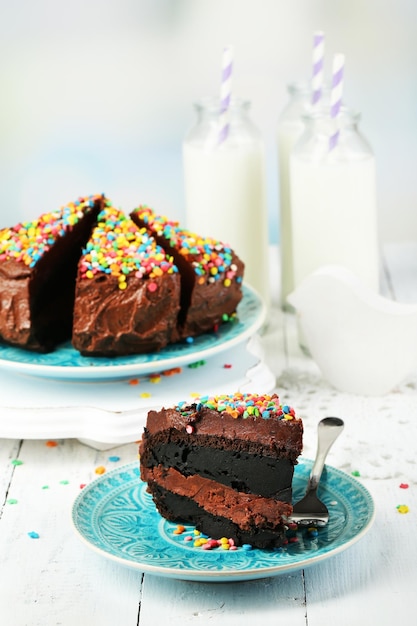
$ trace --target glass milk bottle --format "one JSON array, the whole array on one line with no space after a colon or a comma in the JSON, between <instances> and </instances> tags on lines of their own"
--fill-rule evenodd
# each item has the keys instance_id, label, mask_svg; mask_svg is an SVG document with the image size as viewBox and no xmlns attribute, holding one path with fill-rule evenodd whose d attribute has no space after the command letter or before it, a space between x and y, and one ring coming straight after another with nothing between
<instances>
[{"instance_id":1,"label":"glass milk bottle","mask_svg":"<svg viewBox=\"0 0 417 626\"><path fill-rule=\"evenodd\" d=\"M311 106L311 88L305 83L294 82L287 86L289 101L279 117L277 137L278 153L278 170L280 198L280 244L281 266L281 303L284 308L289 308L285 298L294 289L293 270L292 239L291 212L290 185L289 175L290 155L295 143L302 133L304 128L302 115L308 111Z\"/></svg>"},{"instance_id":2,"label":"glass milk bottle","mask_svg":"<svg viewBox=\"0 0 417 626\"><path fill-rule=\"evenodd\" d=\"M379 251L378 240L375 160L371 148L358 129L359 115L343 108L337 119L331 119L329 109L322 109L318 112L304 115L306 129L294 147L290 160L290 186L292 210L292 237L295 287L309 274L325 264L341 265L351 270L373 291L379 292ZM331 137L338 140L331 145Z\"/></svg>"},{"instance_id":3,"label":"glass milk bottle","mask_svg":"<svg viewBox=\"0 0 417 626\"><path fill-rule=\"evenodd\" d=\"M250 103L239 99L232 99L230 107L230 118L228 135L224 141L219 142L220 101L213 98L200 101L195 106L198 121L188 133L183 144L183 157L186 204L186 221L188 229L204 236L209 236L231 245L245 264L244 282L252 286L269 306L268 239L264 145L260 134L248 116Z\"/></svg>"}]
</instances>

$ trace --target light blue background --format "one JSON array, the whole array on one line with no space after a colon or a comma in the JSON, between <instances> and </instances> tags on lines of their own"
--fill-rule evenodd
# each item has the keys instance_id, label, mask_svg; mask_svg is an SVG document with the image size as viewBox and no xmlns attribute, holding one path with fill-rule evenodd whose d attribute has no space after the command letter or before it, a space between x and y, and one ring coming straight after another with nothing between
<instances>
[{"instance_id":1,"label":"light blue background","mask_svg":"<svg viewBox=\"0 0 417 626\"><path fill-rule=\"evenodd\" d=\"M252 100L252 117L264 135L267 148L268 202L271 242L278 241L278 191L275 134L278 116L286 101L286 82L310 76L312 35L318 28L326 32L326 73L330 73L332 54L342 52L346 54L345 102L363 113L361 128L371 144L377 157L380 232L383 240L417 239L417 3L413 0L127 0L0 0L0 227L31 218L85 194L104 192L118 205L128 210L140 203L150 204L158 211L183 220L184 212L181 142L193 119L192 103L203 95L219 93L222 47L233 43L235 52L233 82L234 93Z\"/></svg>"}]
</instances>

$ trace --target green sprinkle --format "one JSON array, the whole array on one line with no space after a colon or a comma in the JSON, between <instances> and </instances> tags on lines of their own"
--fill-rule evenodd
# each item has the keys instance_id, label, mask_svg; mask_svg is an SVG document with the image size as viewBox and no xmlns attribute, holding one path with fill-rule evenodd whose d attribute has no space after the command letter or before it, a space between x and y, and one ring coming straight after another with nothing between
<instances>
[{"instance_id":1,"label":"green sprinkle","mask_svg":"<svg viewBox=\"0 0 417 626\"><path fill-rule=\"evenodd\" d=\"M59 484L65 485L69 484L69 481L67 480L61 480Z\"/></svg>"},{"instance_id":2,"label":"green sprinkle","mask_svg":"<svg viewBox=\"0 0 417 626\"><path fill-rule=\"evenodd\" d=\"M355 470L351 472L352 476L356 477L360 477L360 472L357 470Z\"/></svg>"},{"instance_id":3,"label":"green sprinkle","mask_svg":"<svg viewBox=\"0 0 417 626\"><path fill-rule=\"evenodd\" d=\"M7 503L13 505L13 504L17 504L18 502L18 500L13 498L9 498L7 501Z\"/></svg>"},{"instance_id":4,"label":"green sprinkle","mask_svg":"<svg viewBox=\"0 0 417 626\"><path fill-rule=\"evenodd\" d=\"M13 459L11 462L11 464L15 466L19 466L23 464L23 461L22 461L18 459Z\"/></svg>"}]
</instances>

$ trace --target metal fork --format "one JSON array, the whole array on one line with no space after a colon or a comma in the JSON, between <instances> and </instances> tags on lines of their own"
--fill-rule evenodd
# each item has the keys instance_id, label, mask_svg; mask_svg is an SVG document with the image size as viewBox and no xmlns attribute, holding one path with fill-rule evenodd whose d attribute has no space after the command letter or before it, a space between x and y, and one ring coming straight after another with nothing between
<instances>
[{"instance_id":1,"label":"metal fork","mask_svg":"<svg viewBox=\"0 0 417 626\"><path fill-rule=\"evenodd\" d=\"M334 417L326 417L319 422L318 427L318 436L316 457L310 475L305 496L299 502L294 505L292 514L290 521L299 525L305 526L309 525L324 526L328 523L329 515L327 507L317 496L317 490L327 455L331 447L344 428L344 422L340 418Z\"/></svg>"}]
</instances>

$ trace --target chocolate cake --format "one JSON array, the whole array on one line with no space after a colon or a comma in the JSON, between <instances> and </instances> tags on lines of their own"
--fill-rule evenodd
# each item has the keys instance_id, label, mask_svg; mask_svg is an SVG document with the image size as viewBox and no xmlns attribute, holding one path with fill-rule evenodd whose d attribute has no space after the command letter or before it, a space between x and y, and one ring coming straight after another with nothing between
<instances>
[{"instance_id":1,"label":"chocolate cake","mask_svg":"<svg viewBox=\"0 0 417 626\"><path fill-rule=\"evenodd\" d=\"M181 275L181 305L178 321L177 340L198 335L214 329L224 321L228 321L236 313L236 308L242 297L242 283L244 264L229 246L210 238L205 238L180 227L178 222L156 214L148 207L142 206L135 209L131 214L132 219L140 226L145 228L155 237L157 241L173 258Z\"/></svg>"},{"instance_id":2,"label":"chocolate cake","mask_svg":"<svg viewBox=\"0 0 417 626\"><path fill-rule=\"evenodd\" d=\"M66 205L58 210L44 214L34 221L20 223L13 227L0 230L0 337L7 343L33 351L46 352L53 350L57 344L70 338L72 326L75 281L77 270L77 263L97 215L103 205L103 196L90 196Z\"/></svg>"},{"instance_id":3,"label":"chocolate cake","mask_svg":"<svg viewBox=\"0 0 417 626\"><path fill-rule=\"evenodd\" d=\"M121 211L111 206L106 206L98 216L97 223L85 248L79 264L76 288L72 342L74 347L84 355L111 356L143 353L156 351L167 345L175 335L180 299L180 279L177 268L170 257L143 228L139 227Z\"/></svg>"},{"instance_id":4,"label":"chocolate cake","mask_svg":"<svg viewBox=\"0 0 417 626\"><path fill-rule=\"evenodd\" d=\"M141 479L146 481L160 515L171 521L192 523L199 530L214 539L225 537L232 538L236 545L247 544L261 548L279 547L285 539L285 524L292 511L292 483L294 468L302 448L303 424L290 406L281 405L277 394L263 396L239 393L232 396L205 397L193 404L180 403L176 407L149 412L143 437L139 447Z\"/></svg>"}]
</instances>

